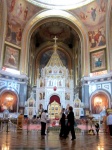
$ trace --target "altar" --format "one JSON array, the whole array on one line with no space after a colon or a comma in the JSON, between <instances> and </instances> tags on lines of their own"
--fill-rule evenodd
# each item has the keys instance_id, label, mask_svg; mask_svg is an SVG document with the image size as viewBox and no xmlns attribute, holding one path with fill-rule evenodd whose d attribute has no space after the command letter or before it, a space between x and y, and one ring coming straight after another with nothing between
<instances>
[{"instance_id":1,"label":"altar","mask_svg":"<svg viewBox=\"0 0 112 150\"><path fill-rule=\"evenodd\" d=\"M62 108L66 108L68 104L72 106L73 106L73 101L74 93L73 89L74 89L73 75L73 71L63 65L63 63L57 51L58 51L58 46L56 43L56 41L57 37L55 40L55 43L53 47L53 51L54 51L45 67L41 69L41 71L38 70L37 80L36 97L36 110L38 110L40 105L42 105L44 110L45 109L48 110L49 118L51 118L53 119L60 116L60 113Z\"/></svg>"}]
</instances>

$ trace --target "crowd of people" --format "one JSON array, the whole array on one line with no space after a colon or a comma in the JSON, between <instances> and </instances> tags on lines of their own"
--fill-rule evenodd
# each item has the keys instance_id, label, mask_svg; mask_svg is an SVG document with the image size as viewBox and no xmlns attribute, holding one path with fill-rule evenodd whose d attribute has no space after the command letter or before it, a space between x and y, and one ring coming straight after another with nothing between
<instances>
[{"instance_id":1,"label":"crowd of people","mask_svg":"<svg viewBox=\"0 0 112 150\"><path fill-rule=\"evenodd\" d=\"M68 136L69 132L71 132L72 139L70 140L75 140L76 138L74 126L75 122L75 119L73 109L70 105L69 107L65 112L65 110L63 107L61 114L60 120L59 122L61 127L59 135L61 138L65 138L65 140ZM42 113L40 119L41 117L41 135L46 135L45 130L46 132L46 127L47 117L46 112L47 114L47 110L44 110Z\"/></svg>"}]
</instances>

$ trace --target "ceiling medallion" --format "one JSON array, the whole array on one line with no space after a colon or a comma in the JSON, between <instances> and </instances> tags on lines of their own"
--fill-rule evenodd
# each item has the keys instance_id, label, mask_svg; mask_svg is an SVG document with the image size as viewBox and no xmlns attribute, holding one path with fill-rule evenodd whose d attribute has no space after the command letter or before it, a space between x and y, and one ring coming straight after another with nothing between
<instances>
[{"instance_id":1,"label":"ceiling medallion","mask_svg":"<svg viewBox=\"0 0 112 150\"><path fill-rule=\"evenodd\" d=\"M62 1L58 0L26 0L30 2L30 3L34 3L32 4L37 5L41 7L53 9L71 9L80 7L89 3L95 0L60 0Z\"/></svg>"}]
</instances>

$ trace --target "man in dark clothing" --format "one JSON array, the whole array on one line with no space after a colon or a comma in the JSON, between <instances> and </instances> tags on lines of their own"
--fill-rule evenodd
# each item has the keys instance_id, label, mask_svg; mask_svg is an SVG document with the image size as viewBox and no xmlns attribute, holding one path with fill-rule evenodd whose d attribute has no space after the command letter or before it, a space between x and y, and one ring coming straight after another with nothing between
<instances>
[{"instance_id":1,"label":"man in dark clothing","mask_svg":"<svg viewBox=\"0 0 112 150\"><path fill-rule=\"evenodd\" d=\"M99 123L96 123L95 126L96 132L98 136L99 130Z\"/></svg>"},{"instance_id":2,"label":"man in dark clothing","mask_svg":"<svg viewBox=\"0 0 112 150\"><path fill-rule=\"evenodd\" d=\"M61 127L59 136L62 137L64 136L65 132L65 119L66 117L64 111L65 113L65 109L63 107L62 112L62 114L60 120Z\"/></svg>"},{"instance_id":3,"label":"man in dark clothing","mask_svg":"<svg viewBox=\"0 0 112 150\"><path fill-rule=\"evenodd\" d=\"M68 121L68 127L70 132L71 130L72 139L71 140L77 139L76 138L74 127L75 120L73 110L73 109L70 105L69 109L69 113L67 117Z\"/></svg>"}]
</instances>

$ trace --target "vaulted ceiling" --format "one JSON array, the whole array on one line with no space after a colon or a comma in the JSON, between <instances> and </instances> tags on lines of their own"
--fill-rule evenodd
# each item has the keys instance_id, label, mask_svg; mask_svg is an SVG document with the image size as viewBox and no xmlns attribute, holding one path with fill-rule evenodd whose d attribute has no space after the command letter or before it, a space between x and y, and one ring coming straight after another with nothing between
<instances>
[{"instance_id":1,"label":"vaulted ceiling","mask_svg":"<svg viewBox=\"0 0 112 150\"><path fill-rule=\"evenodd\" d=\"M73 42L75 39L79 39L78 35L75 30L74 30L69 26L66 24L62 22L56 21L50 21L52 22L48 22L43 24L35 30L32 37L35 39L35 46L38 47L44 42L51 41L51 42L55 40L52 39L56 36L58 38L58 42L64 43L65 44L70 48L74 47L73 46Z\"/></svg>"}]
</instances>

